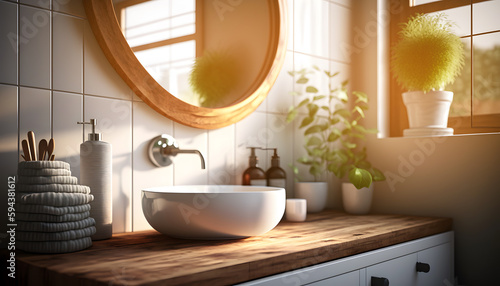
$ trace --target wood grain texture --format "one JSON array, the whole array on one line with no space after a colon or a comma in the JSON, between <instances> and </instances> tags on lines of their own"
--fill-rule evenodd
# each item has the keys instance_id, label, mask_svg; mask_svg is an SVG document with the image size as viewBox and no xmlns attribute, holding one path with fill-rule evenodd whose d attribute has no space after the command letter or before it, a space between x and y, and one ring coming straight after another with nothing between
<instances>
[{"instance_id":1,"label":"wood grain texture","mask_svg":"<svg viewBox=\"0 0 500 286\"><path fill-rule=\"evenodd\" d=\"M44 285L165 285L218 285L233 284L304 267L416 239L451 230L453 220L445 218L419 217L399 215L378 215L356 216L334 211L326 211L318 214L308 214L307 222L297 223L283 221L273 230L262 236L236 240L214 241L200 241L173 239L154 231L145 231L132 233L116 234L109 240L95 242L91 248L75 253L56 255L36 255L21 252L17 254L17 268L20 285L39 285L42 281Z\"/></svg>"}]
</instances>

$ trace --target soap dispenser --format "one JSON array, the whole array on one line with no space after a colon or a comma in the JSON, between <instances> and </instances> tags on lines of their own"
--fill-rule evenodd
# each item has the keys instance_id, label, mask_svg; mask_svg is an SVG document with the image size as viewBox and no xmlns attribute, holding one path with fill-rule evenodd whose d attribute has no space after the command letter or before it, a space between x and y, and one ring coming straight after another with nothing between
<instances>
[{"instance_id":1,"label":"soap dispenser","mask_svg":"<svg viewBox=\"0 0 500 286\"><path fill-rule=\"evenodd\" d=\"M243 185L266 186L267 182L266 179L266 175L264 171L259 167L257 166L258 162L258 159L255 153L255 149L260 149L262 148L254 147L246 147L250 149L251 149L251 154L249 158L249 164L250 166L244 171L243 176L242 185Z\"/></svg>"},{"instance_id":2,"label":"soap dispenser","mask_svg":"<svg viewBox=\"0 0 500 286\"><path fill-rule=\"evenodd\" d=\"M91 235L92 240L101 240L111 238L112 234L112 147L109 143L102 141L101 134L95 131L97 122L96 119L90 119L90 122L76 122L79 124L88 124L92 125L92 133L88 133L88 140L80 145L80 184L89 186L94 199L90 204L90 217L94 218L95 222L96 232L92 237Z\"/></svg>"},{"instance_id":3,"label":"soap dispenser","mask_svg":"<svg viewBox=\"0 0 500 286\"><path fill-rule=\"evenodd\" d=\"M286 173L280 166L280 158L277 153L277 148L269 148L265 150L274 150L274 153L271 159L271 166L266 172L267 182L267 186L286 188Z\"/></svg>"}]
</instances>

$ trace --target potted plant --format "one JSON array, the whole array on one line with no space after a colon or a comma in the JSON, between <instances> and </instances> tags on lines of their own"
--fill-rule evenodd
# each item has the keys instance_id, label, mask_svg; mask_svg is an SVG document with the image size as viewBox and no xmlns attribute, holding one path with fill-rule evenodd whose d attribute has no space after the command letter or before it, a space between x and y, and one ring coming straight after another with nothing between
<instances>
[{"instance_id":1,"label":"potted plant","mask_svg":"<svg viewBox=\"0 0 500 286\"><path fill-rule=\"evenodd\" d=\"M295 82L299 85L305 86L305 93L309 94L295 106L290 107L287 117L287 123L295 120L302 109L305 115L300 124L299 129L304 129L306 155L298 159L298 163L309 166L309 172L316 180L325 172L331 172L337 177L341 179L347 175L349 183L353 185L356 192L364 195L369 203L368 208L361 211L351 210L351 204L345 205L346 211L357 213L368 212L371 202L372 182L386 179L383 173L371 165L367 159L366 148L359 142L365 140L366 133L376 133L377 130L364 128L360 121L365 116L364 112L368 109L368 98L365 93L355 91L351 92L351 106L347 107L350 100L347 89L348 81L344 81L336 88L329 84L326 91L320 92L318 88L308 84L310 76L318 72L328 77L329 81L339 74L321 70L314 66L312 70L303 69L299 71L293 71L289 74L297 78ZM360 195L347 194L343 196L347 199L351 198L358 202L360 201ZM294 173L298 175L298 166L293 166ZM298 96L303 96L302 92L294 92Z\"/></svg>"},{"instance_id":2,"label":"potted plant","mask_svg":"<svg viewBox=\"0 0 500 286\"><path fill-rule=\"evenodd\" d=\"M435 135L453 135L453 128L447 128L448 115L453 97L453 92L443 90L446 85L452 83L459 74L464 64L464 48L460 38L451 32L451 23L443 13L437 14L419 14L409 18L408 22L403 24L402 29L399 33L400 39L392 49L391 62L393 72L397 82L409 92L403 93L403 101L407 109L410 129L404 130L404 136Z\"/></svg>"},{"instance_id":3,"label":"potted plant","mask_svg":"<svg viewBox=\"0 0 500 286\"><path fill-rule=\"evenodd\" d=\"M238 62L228 51L218 51L205 51L204 55L195 59L192 69L189 75L189 82L193 91L199 97L196 103L203 107L215 108L227 105L230 98L228 96L233 90L239 81L239 69Z\"/></svg>"}]
</instances>

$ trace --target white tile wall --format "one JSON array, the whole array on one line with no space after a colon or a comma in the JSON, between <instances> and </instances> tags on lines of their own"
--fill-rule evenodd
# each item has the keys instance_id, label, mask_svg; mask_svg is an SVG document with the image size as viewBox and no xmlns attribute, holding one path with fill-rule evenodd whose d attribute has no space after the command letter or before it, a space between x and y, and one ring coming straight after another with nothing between
<instances>
[{"instance_id":1,"label":"white tile wall","mask_svg":"<svg viewBox=\"0 0 500 286\"><path fill-rule=\"evenodd\" d=\"M295 51L321 57L328 58L329 54L329 6L332 4L323 0L294 0L294 16L293 20L294 24L294 47Z\"/></svg>"},{"instance_id":2,"label":"white tile wall","mask_svg":"<svg viewBox=\"0 0 500 286\"><path fill-rule=\"evenodd\" d=\"M57 13L53 13L53 89L56 90L83 93L83 46L84 20L75 17Z\"/></svg>"},{"instance_id":3,"label":"white tile wall","mask_svg":"<svg viewBox=\"0 0 500 286\"><path fill-rule=\"evenodd\" d=\"M133 192L132 196L133 200L132 212L133 214L133 229L138 230L149 229L150 227L143 215L141 203L141 190L145 188L159 186L166 186L173 185L174 177L173 173L174 166L170 166L158 168L151 163L148 156L148 147L151 140L157 136L163 134L173 135L173 122L169 119L165 118L156 112L143 102L134 102L133 105Z\"/></svg>"},{"instance_id":4,"label":"white tile wall","mask_svg":"<svg viewBox=\"0 0 500 286\"><path fill-rule=\"evenodd\" d=\"M28 4L26 5L34 6L47 9L50 9L50 0L41 0L43 1L37 0L20 0L19 2L23 4Z\"/></svg>"},{"instance_id":5,"label":"white tile wall","mask_svg":"<svg viewBox=\"0 0 500 286\"><path fill-rule=\"evenodd\" d=\"M95 39L83 12L81 0L25 1L16 3L0 0L0 33L18 33L20 41L19 61L14 50L2 41L0 52L2 60L8 52L11 60L4 63L0 72L0 113L2 117L1 158L7 158L2 165L9 166L14 170L18 159L18 141L25 138L27 130L34 130L38 138L49 138L53 135L57 143L55 152L58 157L71 163L74 174L79 172L79 146L89 129L76 125L76 121L98 118L98 130L103 133L103 139L113 145L113 208L114 232L150 229L143 216L141 205L141 189L146 187L179 184L240 184L242 172L248 167L249 146L277 147L282 167L288 173L287 196L293 196L293 176L288 167L302 152L303 137L294 124L285 124L286 113L293 100L289 93L295 86L287 71L316 64L324 68L331 67L349 73L349 61L340 57L330 46L349 37L336 26L349 26L349 1L303 0L287 0L291 35L283 69L265 102L256 111L240 122L217 130L200 130L180 125L160 115L138 99L106 60ZM176 157L174 165L163 168L155 168L149 161L146 150L150 139L163 133L171 134L176 137L181 148L201 150L207 161L207 170L201 170L200 160L196 155L181 154ZM265 171L270 165L271 151L258 150L259 164ZM16 79L18 61L19 65L19 83ZM2 177L5 173L10 168L2 168ZM17 8L21 17L17 19ZM49 9L46 3L52 3Z\"/></svg>"},{"instance_id":6,"label":"white tile wall","mask_svg":"<svg viewBox=\"0 0 500 286\"><path fill-rule=\"evenodd\" d=\"M56 140L57 153L56 154L58 160L62 160L70 163L73 176L80 177L80 145L82 142L82 136L83 134L81 125L78 125L77 122L83 121L83 95L78 94L54 91L53 94L53 110L52 114L53 122L53 136Z\"/></svg>"},{"instance_id":7,"label":"white tile wall","mask_svg":"<svg viewBox=\"0 0 500 286\"><path fill-rule=\"evenodd\" d=\"M208 131L208 153L206 157L207 161L207 167L209 171L208 184L224 185L229 185L236 184L236 179L235 164L235 125Z\"/></svg>"},{"instance_id":8,"label":"white tile wall","mask_svg":"<svg viewBox=\"0 0 500 286\"><path fill-rule=\"evenodd\" d=\"M85 11L83 6L83 2L80 0L52 0L52 10L60 12L65 13L83 18L86 18ZM33 0L36 1L41 1L39 0ZM46 0L44 1L48 1L50 0Z\"/></svg>"},{"instance_id":9,"label":"white tile wall","mask_svg":"<svg viewBox=\"0 0 500 286\"><path fill-rule=\"evenodd\" d=\"M38 89L34 88L20 87L19 94L20 115L19 116L19 133L20 137L19 144L23 139L27 139L27 132L32 131L35 133L36 139L47 138L51 138L51 90Z\"/></svg>"},{"instance_id":10,"label":"white tile wall","mask_svg":"<svg viewBox=\"0 0 500 286\"><path fill-rule=\"evenodd\" d=\"M26 5L34 6L47 9L50 9L51 0L41 0L43 1L37 0L20 0L19 2L23 4L28 4Z\"/></svg>"},{"instance_id":11,"label":"white tile wall","mask_svg":"<svg viewBox=\"0 0 500 286\"><path fill-rule=\"evenodd\" d=\"M330 59L331 59L346 63L349 63L351 54L353 52L352 45L352 40L351 29L340 29L337 27L345 27L346 25L351 23L351 17L349 11L349 9L337 4L330 4L330 11L329 24L330 30L329 45Z\"/></svg>"},{"instance_id":12,"label":"white tile wall","mask_svg":"<svg viewBox=\"0 0 500 286\"><path fill-rule=\"evenodd\" d=\"M2 63L2 67L0 70L0 83L17 84L18 68L18 43L17 28L18 16L18 6L12 3L0 1L0 19L2 19L2 23L0 26L0 35L3 35L3 39L0 43L0 62Z\"/></svg>"},{"instance_id":13,"label":"white tile wall","mask_svg":"<svg viewBox=\"0 0 500 286\"><path fill-rule=\"evenodd\" d=\"M51 88L51 82L51 19L50 12L46 10L20 5L19 33L20 57L20 84L24 86L28 86L40 88Z\"/></svg>"},{"instance_id":14,"label":"white tile wall","mask_svg":"<svg viewBox=\"0 0 500 286\"><path fill-rule=\"evenodd\" d=\"M290 94L293 89L294 83L293 77L288 74L288 71L294 70L294 54L292 50L288 50L286 54L285 59L282 70L277 79L266 98L268 112L278 113L282 114L286 114L289 108L293 103L294 99L292 95Z\"/></svg>"},{"instance_id":15,"label":"white tile wall","mask_svg":"<svg viewBox=\"0 0 500 286\"><path fill-rule=\"evenodd\" d=\"M84 32L84 83L84 90L85 94L97 95L122 99L131 100L133 92L131 90L114 70L107 60L99 46L87 21L85 21Z\"/></svg>"},{"instance_id":16,"label":"white tile wall","mask_svg":"<svg viewBox=\"0 0 500 286\"><path fill-rule=\"evenodd\" d=\"M7 175L15 175L18 167L12 162L17 162L18 158L18 87L11 85L6 85L0 84L0 116L2 124L2 128L0 130L0 163L0 172L5 179Z\"/></svg>"}]
</instances>

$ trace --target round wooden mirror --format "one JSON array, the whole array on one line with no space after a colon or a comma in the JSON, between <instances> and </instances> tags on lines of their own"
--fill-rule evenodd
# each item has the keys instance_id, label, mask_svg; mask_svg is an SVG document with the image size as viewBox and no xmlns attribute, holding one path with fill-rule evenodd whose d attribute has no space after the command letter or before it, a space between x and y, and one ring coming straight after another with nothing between
<instances>
[{"instance_id":1,"label":"round wooden mirror","mask_svg":"<svg viewBox=\"0 0 500 286\"><path fill-rule=\"evenodd\" d=\"M283 64L286 48L286 13L285 0L267 0L270 18L269 35L270 35L263 63L257 76L250 88L241 93L234 103L227 106L216 108L199 107L186 102L173 95L159 84L142 65L137 58L124 37L114 11L112 0L83 0L88 20L98 42L106 57L117 72L134 92L146 103L159 113L175 121L191 127L206 129L213 129L227 126L239 121L251 113L262 103L276 79ZM239 1L228 1L236 4Z\"/></svg>"}]
</instances>

